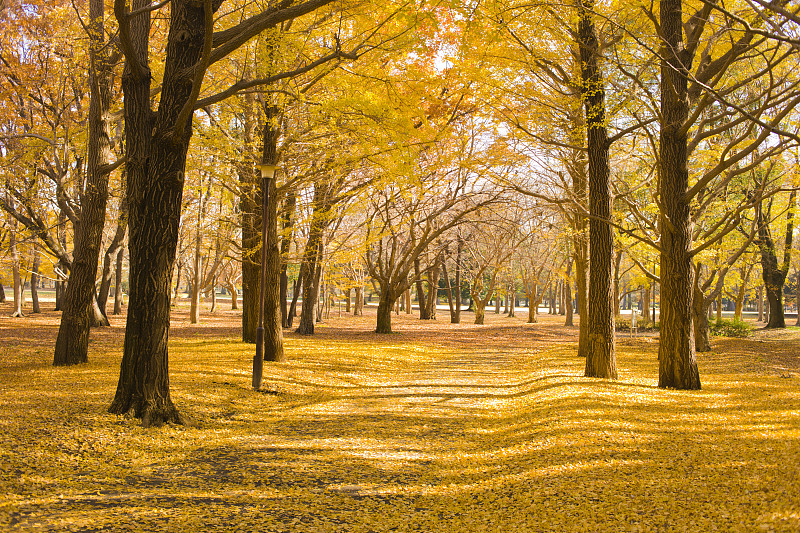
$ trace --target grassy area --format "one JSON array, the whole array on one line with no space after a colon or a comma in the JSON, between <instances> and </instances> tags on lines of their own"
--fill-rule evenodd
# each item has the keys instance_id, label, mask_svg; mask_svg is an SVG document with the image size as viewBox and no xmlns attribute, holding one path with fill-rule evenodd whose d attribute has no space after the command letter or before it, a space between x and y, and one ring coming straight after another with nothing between
<instances>
[{"instance_id":1,"label":"grassy area","mask_svg":"<svg viewBox=\"0 0 800 533\"><path fill-rule=\"evenodd\" d=\"M253 348L238 341L238 315L223 311L192 327L179 310L172 325L170 360L173 400L196 424L143 430L136 421L106 414L115 389L121 352L123 319L113 318L114 327L93 332L89 365L66 369L50 367L58 317L54 312L12 321L5 306L0 309L0 529L19 531L494 531L799 531L800 522L800 331L759 332L751 339L716 339L714 353L698 355L703 389L692 393L657 389L657 341L652 337L618 338L619 382L582 378L583 362L574 356L577 329L560 327L561 318L543 317L539 325L489 314L487 326L420 321L402 314L395 319L396 334L381 337L370 332L375 316L331 318L314 337L287 336L288 363L266 367L266 380L279 394L258 394L248 390Z\"/></svg>"}]
</instances>

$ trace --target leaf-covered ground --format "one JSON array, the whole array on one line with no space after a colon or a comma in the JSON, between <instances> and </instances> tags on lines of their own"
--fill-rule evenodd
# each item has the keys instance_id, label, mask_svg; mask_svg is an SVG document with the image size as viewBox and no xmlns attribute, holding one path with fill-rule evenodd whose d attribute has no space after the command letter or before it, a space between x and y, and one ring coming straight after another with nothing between
<instances>
[{"instance_id":1,"label":"leaf-covered ground","mask_svg":"<svg viewBox=\"0 0 800 533\"><path fill-rule=\"evenodd\" d=\"M258 394L249 390L252 347L238 342L237 317L229 312L203 318L201 326L188 326L185 314L176 313L171 332L170 368L173 400L195 424L143 430L137 421L107 414L118 376L123 320L113 319L115 327L93 332L89 365L64 369L50 366L58 316L51 312L21 320L8 318L8 304L2 304L0 315L0 530L21 531L415 531L800 531L800 332L795 329L751 339L716 339L714 353L698 355L704 390L692 392L658 390L655 338L618 338L619 382L583 379L583 362L574 356L577 329L558 326L562 318L547 318L534 325L488 313L489 325L426 323L404 315L395 318L396 333L385 337L369 333L375 316L331 318L314 337L286 336L289 363L268 366L266 382L279 394Z\"/></svg>"}]
</instances>

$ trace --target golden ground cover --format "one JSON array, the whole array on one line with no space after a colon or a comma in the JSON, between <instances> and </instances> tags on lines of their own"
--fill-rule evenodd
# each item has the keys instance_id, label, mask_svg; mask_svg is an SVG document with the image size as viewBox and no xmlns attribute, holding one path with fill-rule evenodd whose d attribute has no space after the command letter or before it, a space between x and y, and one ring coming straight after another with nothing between
<instances>
[{"instance_id":1,"label":"golden ground cover","mask_svg":"<svg viewBox=\"0 0 800 533\"><path fill-rule=\"evenodd\" d=\"M115 318L113 328L93 331L89 364L73 368L50 367L59 315L51 313L11 320L3 303L0 316L0 530L21 531L452 531L800 531L800 332L794 330L742 340L716 339L714 353L698 355L703 391L687 392L658 390L655 338L618 338L619 382L582 378L583 362L574 356L577 329L558 326L563 319L546 317L537 325L488 314L488 325L425 323L404 315L395 318L395 335L368 334L375 316L331 318L313 337L286 336L288 363L266 367L266 381L278 394L260 394L249 391L252 346L238 342L238 317L229 311L204 318L201 326L188 326L184 312L177 312L171 329L170 368L173 400L195 423L143 430L137 421L106 414L115 389L121 352L123 319Z\"/></svg>"}]
</instances>

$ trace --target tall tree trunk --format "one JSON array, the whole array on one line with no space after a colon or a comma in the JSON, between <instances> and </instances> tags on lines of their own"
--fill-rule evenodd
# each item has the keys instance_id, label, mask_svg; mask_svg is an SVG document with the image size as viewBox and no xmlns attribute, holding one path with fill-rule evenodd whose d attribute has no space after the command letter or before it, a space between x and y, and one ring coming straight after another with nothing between
<instances>
[{"instance_id":1,"label":"tall tree trunk","mask_svg":"<svg viewBox=\"0 0 800 533\"><path fill-rule=\"evenodd\" d=\"M663 39L661 67L661 124L659 150L660 176L661 180L659 194L661 200L659 224L661 232L661 300L659 356L659 388L700 389L701 385L696 361L692 317L692 304L693 294L690 219L690 208L687 197L689 175L688 168L687 133L684 128L688 115L688 95L687 88L688 72L691 65L691 55L686 52L683 41L682 0L660 0L660 14L661 34Z\"/></svg>"},{"instance_id":2,"label":"tall tree trunk","mask_svg":"<svg viewBox=\"0 0 800 533\"><path fill-rule=\"evenodd\" d=\"M270 179L269 183L270 189L268 198L267 235L266 276L264 310L264 332L265 336L264 357L265 361L281 362L285 361L285 356L283 338L283 319L281 309L286 307L281 302L280 278L281 274L281 260L280 241L277 228L278 220L278 200L276 192L275 179ZM271 153L275 153L278 133L265 126L264 143L272 143ZM266 124L273 124L273 114L278 112L273 109L268 109ZM265 154L269 150L265 145Z\"/></svg>"},{"instance_id":3,"label":"tall tree trunk","mask_svg":"<svg viewBox=\"0 0 800 533\"><path fill-rule=\"evenodd\" d=\"M110 412L120 414L129 412L142 419L143 426L157 425L167 421L182 422L181 418L170 397L168 366L168 342L171 278L177 247L186 157L192 131L191 114L183 124L178 120L192 93L193 76L185 74L198 66L206 30L206 3L173 0L170 5L170 27L160 101L157 112L153 116L150 106L150 79L147 55L150 16L146 12L130 19L130 34L139 68L128 62L122 80L125 110L126 164L130 218L130 294L120 378ZM149 5L141 0L133 0L131 9L144 8Z\"/></svg>"},{"instance_id":4,"label":"tall tree trunk","mask_svg":"<svg viewBox=\"0 0 800 533\"><path fill-rule=\"evenodd\" d=\"M237 166L239 183L242 234L241 238L242 264L242 342L255 344L257 331L259 310L258 301L260 294L260 277L262 220L262 188L255 164L255 155L248 153ZM243 140L246 145L255 146L257 142L256 130L257 126L255 96L248 91L244 96L243 119Z\"/></svg>"},{"instance_id":5,"label":"tall tree trunk","mask_svg":"<svg viewBox=\"0 0 800 533\"><path fill-rule=\"evenodd\" d=\"M111 70L107 55L104 28L104 8L102 0L89 0L90 72L90 98L88 118L88 144L87 169L85 189L81 195L81 208L80 223L76 226L75 244L69 280L64 296L63 309L59 330L55 346L54 365L71 365L88 362L89 331L95 312L95 282L105 221L110 155L110 126L107 119L110 107L111 89Z\"/></svg>"},{"instance_id":6,"label":"tall tree trunk","mask_svg":"<svg viewBox=\"0 0 800 533\"><path fill-rule=\"evenodd\" d=\"M590 255L588 309L589 343L584 376L617 379L615 351L613 290L612 278L613 235L610 222L612 208L609 160L609 146L605 121L604 83L598 64L600 54L599 43L592 16L594 0L580 0L580 10L578 27L583 95L585 102L585 112L587 124L587 136L589 187L589 245Z\"/></svg>"},{"instance_id":7,"label":"tall tree trunk","mask_svg":"<svg viewBox=\"0 0 800 533\"><path fill-rule=\"evenodd\" d=\"M6 300L6 296L4 288L2 283L0 283L0 303L4 303Z\"/></svg>"}]
</instances>

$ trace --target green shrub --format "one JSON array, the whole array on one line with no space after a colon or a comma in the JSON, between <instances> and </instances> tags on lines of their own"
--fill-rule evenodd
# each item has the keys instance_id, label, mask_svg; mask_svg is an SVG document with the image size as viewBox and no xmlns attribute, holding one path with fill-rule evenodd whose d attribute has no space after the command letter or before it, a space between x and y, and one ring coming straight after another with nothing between
<instances>
[{"instance_id":1,"label":"green shrub","mask_svg":"<svg viewBox=\"0 0 800 533\"><path fill-rule=\"evenodd\" d=\"M742 320L730 319L723 319L710 323L710 334L717 336L735 337L744 338L752 335L753 327L748 323Z\"/></svg>"}]
</instances>

